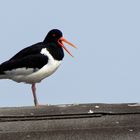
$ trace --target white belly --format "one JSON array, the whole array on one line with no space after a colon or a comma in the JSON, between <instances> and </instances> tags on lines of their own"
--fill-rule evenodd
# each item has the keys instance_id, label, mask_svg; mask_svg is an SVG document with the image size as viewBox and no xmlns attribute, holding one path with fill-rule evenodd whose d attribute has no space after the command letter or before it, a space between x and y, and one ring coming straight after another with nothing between
<instances>
[{"instance_id":1,"label":"white belly","mask_svg":"<svg viewBox=\"0 0 140 140\"><path fill-rule=\"evenodd\" d=\"M16 75L13 77L11 79L17 82L23 82L33 84L31 83L36 83L40 82L40 81L54 73L60 65L61 63L61 61L57 61L55 59L53 63L49 63L36 72L33 73L28 75L23 75L25 76L21 75Z\"/></svg>"},{"instance_id":2,"label":"white belly","mask_svg":"<svg viewBox=\"0 0 140 140\"><path fill-rule=\"evenodd\" d=\"M52 63L54 64L48 64L43 67L38 71L32 74L27 76L26 79L27 82L26 83L30 82L28 83L34 83L39 82L45 78L49 76L55 72L61 63L60 61L56 61L56 60Z\"/></svg>"},{"instance_id":3,"label":"white belly","mask_svg":"<svg viewBox=\"0 0 140 140\"><path fill-rule=\"evenodd\" d=\"M48 63L39 70L35 72L31 73L27 75L14 75L9 78L17 82L22 82L29 83L33 84L31 83L36 83L40 82L40 81L54 73L60 65L61 63L61 61L54 60L54 59L47 50L46 48L43 48L40 53L44 55L47 55L48 57Z\"/></svg>"}]
</instances>

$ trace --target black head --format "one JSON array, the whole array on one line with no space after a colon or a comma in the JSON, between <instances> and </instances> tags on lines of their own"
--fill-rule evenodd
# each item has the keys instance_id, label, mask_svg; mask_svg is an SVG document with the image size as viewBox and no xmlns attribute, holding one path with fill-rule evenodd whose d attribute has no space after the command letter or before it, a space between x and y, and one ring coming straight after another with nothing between
<instances>
[{"instance_id":1,"label":"black head","mask_svg":"<svg viewBox=\"0 0 140 140\"><path fill-rule=\"evenodd\" d=\"M46 43L51 42L57 42L63 35L61 31L57 29L51 29L53 30L49 31L45 39L44 38L44 42L48 42Z\"/></svg>"},{"instance_id":2,"label":"black head","mask_svg":"<svg viewBox=\"0 0 140 140\"><path fill-rule=\"evenodd\" d=\"M54 44L58 47L61 47L68 53L72 56L72 55L64 45L63 42L64 42L75 48L77 47L71 43L64 38L62 32L60 30L56 29L51 29L53 30L49 31L43 42L47 44L48 43L56 43Z\"/></svg>"}]
</instances>

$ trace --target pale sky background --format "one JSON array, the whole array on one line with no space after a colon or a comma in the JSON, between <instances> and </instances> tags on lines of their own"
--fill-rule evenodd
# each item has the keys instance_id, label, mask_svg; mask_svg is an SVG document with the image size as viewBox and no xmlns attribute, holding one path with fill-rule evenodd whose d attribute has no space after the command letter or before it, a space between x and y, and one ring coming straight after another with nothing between
<instances>
[{"instance_id":1,"label":"pale sky background","mask_svg":"<svg viewBox=\"0 0 140 140\"><path fill-rule=\"evenodd\" d=\"M42 81L40 84L37 84L37 94L40 104L66 104L77 103L75 104L84 103L121 103L140 102L140 0L119 0L115 1L111 0L72 0L68 1L64 0L37 0L39 1L31 0L26 0L22 1L16 0L8 1L10 0L0 1L0 62L6 61L19 51L24 48L43 40L50 29L57 28L63 32L65 38L70 41L79 48L76 50L68 46L75 58L74 59L65 53L65 58L61 66L56 73ZM33 105L33 100L31 90L31 86L23 83L18 83L8 80L0 80L0 107L7 106L29 106Z\"/></svg>"}]
</instances>

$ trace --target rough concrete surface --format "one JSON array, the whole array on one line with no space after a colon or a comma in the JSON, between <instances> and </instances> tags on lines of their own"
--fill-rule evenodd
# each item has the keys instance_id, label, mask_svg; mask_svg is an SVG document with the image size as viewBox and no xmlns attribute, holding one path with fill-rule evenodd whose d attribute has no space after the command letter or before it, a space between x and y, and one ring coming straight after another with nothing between
<instances>
[{"instance_id":1,"label":"rough concrete surface","mask_svg":"<svg viewBox=\"0 0 140 140\"><path fill-rule=\"evenodd\" d=\"M0 108L0 140L59 140L140 140L140 108L139 104L72 104L70 105L57 105L43 106L35 108L36 107L18 107L4 108Z\"/></svg>"}]
</instances>

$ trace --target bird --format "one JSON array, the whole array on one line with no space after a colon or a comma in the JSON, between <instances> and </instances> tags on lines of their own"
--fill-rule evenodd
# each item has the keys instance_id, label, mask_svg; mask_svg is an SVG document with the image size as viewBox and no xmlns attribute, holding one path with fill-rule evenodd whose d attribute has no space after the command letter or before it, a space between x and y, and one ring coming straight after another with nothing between
<instances>
[{"instance_id":1,"label":"bird","mask_svg":"<svg viewBox=\"0 0 140 140\"><path fill-rule=\"evenodd\" d=\"M33 96L34 102L34 104L36 107L40 105L37 98L36 93L36 83L40 83L42 80L51 75L57 70L61 63L64 57L64 49L70 56L74 57L66 47L65 47L64 43L66 43L71 46L75 48L77 48L76 46L64 38L62 33L63 32L58 29L53 29L48 32L48 33L43 41L32 45L25 48L20 51L8 60L0 64L0 79L9 79L19 83L22 82L22 83L31 84L31 88Z\"/></svg>"}]
</instances>

